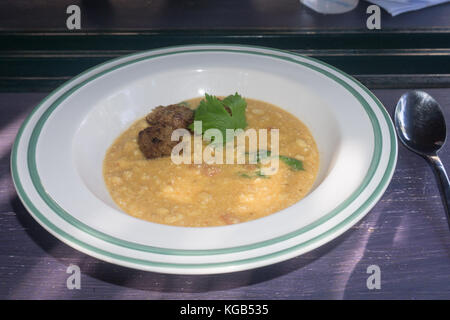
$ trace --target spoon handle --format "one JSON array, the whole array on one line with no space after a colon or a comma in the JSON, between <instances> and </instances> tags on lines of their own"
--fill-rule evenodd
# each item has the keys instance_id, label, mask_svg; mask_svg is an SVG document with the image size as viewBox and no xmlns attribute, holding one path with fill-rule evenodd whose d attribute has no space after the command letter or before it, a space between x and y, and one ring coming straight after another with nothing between
<instances>
[{"instance_id":1,"label":"spoon handle","mask_svg":"<svg viewBox=\"0 0 450 320\"><path fill-rule=\"evenodd\" d=\"M431 163L438 181L442 200L444 205L447 217L447 221L450 229L450 212L449 214L450 206L450 184L448 176L444 167L440 159L436 154L432 156L427 156L427 160Z\"/></svg>"}]
</instances>

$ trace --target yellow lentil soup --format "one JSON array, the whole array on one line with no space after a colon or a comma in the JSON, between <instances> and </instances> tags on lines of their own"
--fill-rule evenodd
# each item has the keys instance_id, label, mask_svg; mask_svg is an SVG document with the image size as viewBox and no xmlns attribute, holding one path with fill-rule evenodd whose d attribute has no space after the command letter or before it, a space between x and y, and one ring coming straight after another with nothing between
<instances>
[{"instance_id":1,"label":"yellow lentil soup","mask_svg":"<svg viewBox=\"0 0 450 320\"><path fill-rule=\"evenodd\" d=\"M103 166L103 172L106 185L113 199L122 210L135 217L157 223L181 226L200 227L217 226L244 222L269 215L292 205L304 197L312 187L318 171L319 163L319 156L316 144L308 128L296 117L276 106L262 101L247 98L246 116L248 128L261 129L279 128L279 154L299 160L303 163L303 170L293 170L281 160L277 173L264 177L245 174L255 169L256 164L174 164L170 156L153 159L146 159L140 150L137 141L138 133L149 125L144 118L137 121L117 138L107 151ZM186 101L193 107L197 106L201 98Z\"/></svg>"}]
</instances>

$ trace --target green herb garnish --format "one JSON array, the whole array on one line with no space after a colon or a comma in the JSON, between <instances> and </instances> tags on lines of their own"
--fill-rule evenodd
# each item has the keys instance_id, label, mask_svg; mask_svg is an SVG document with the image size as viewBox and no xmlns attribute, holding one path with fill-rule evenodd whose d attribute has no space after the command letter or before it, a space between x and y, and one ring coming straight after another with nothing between
<instances>
[{"instance_id":1,"label":"green herb garnish","mask_svg":"<svg viewBox=\"0 0 450 320\"><path fill-rule=\"evenodd\" d=\"M237 174L242 177L247 178L252 178L252 176L246 173L242 172L238 172Z\"/></svg>"},{"instance_id":2,"label":"green herb garnish","mask_svg":"<svg viewBox=\"0 0 450 320\"><path fill-rule=\"evenodd\" d=\"M260 163L262 159L265 159L270 157L271 156L271 152L267 150L259 150L261 151L253 152L245 152L245 154L249 156L249 161Z\"/></svg>"},{"instance_id":3,"label":"green herb garnish","mask_svg":"<svg viewBox=\"0 0 450 320\"><path fill-rule=\"evenodd\" d=\"M258 178L258 177L266 179L270 178L269 176L265 175L260 171L262 170L258 170L250 173L240 172L236 173L241 177L250 179L253 178Z\"/></svg>"},{"instance_id":4,"label":"green herb garnish","mask_svg":"<svg viewBox=\"0 0 450 320\"><path fill-rule=\"evenodd\" d=\"M178 103L178 105L184 106L190 108L190 104L186 101L181 101L183 102Z\"/></svg>"},{"instance_id":5,"label":"green herb garnish","mask_svg":"<svg viewBox=\"0 0 450 320\"><path fill-rule=\"evenodd\" d=\"M301 161L297 159L285 156L280 155L279 158L282 161L286 164L291 168L291 170L297 171L304 170L302 161Z\"/></svg>"},{"instance_id":6,"label":"green herb garnish","mask_svg":"<svg viewBox=\"0 0 450 320\"><path fill-rule=\"evenodd\" d=\"M255 174L257 177L266 178L270 178L269 176L265 175L260 171L262 170L259 170L255 172Z\"/></svg>"},{"instance_id":7,"label":"green herb garnish","mask_svg":"<svg viewBox=\"0 0 450 320\"><path fill-rule=\"evenodd\" d=\"M211 95L205 94L205 99L201 101L198 107L194 112L194 121L202 121L202 132L194 132L198 134L203 134L206 130L214 128L219 130L224 138L225 143L227 138L226 129L244 129L247 125L245 114L247 103L237 92L235 95L230 95L221 101L216 97ZM188 127L192 130L194 130L194 125L193 123ZM227 111L226 107L230 110L231 114Z\"/></svg>"},{"instance_id":8,"label":"green herb garnish","mask_svg":"<svg viewBox=\"0 0 450 320\"><path fill-rule=\"evenodd\" d=\"M289 166L291 170L295 171L299 171L304 170L303 166L303 162L297 159L293 158L287 156L279 155L279 159ZM254 160L256 156L256 163L260 163L262 159L266 159L270 157L271 157L271 151L267 150L257 152L251 153L246 152L246 154L250 156L248 157L253 157Z\"/></svg>"}]
</instances>

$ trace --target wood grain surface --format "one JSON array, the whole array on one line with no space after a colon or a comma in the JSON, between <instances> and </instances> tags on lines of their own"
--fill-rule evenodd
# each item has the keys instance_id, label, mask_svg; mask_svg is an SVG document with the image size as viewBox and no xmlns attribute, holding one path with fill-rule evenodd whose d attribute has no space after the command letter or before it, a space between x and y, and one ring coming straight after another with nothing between
<instances>
[{"instance_id":1,"label":"wood grain surface","mask_svg":"<svg viewBox=\"0 0 450 320\"><path fill-rule=\"evenodd\" d=\"M320 14L301 4L299 0L185 0L147 0L141 1L109 0L4 0L0 2L0 92L46 92L83 71L109 59L144 50L176 45L215 43L257 45L289 50L323 60L358 78L362 83L371 88L411 88L416 87L437 88L450 87L450 3L443 4L403 14L393 17L385 11L381 10L381 30L368 30L366 23L368 16L366 9L372 3L361 0L355 9L344 14L330 15ZM66 26L68 5L79 5L81 12L81 30L68 30Z\"/></svg>"},{"instance_id":2,"label":"wood grain surface","mask_svg":"<svg viewBox=\"0 0 450 320\"><path fill-rule=\"evenodd\" d=\"M138 271L109 264L83 254L62 243L44 230L28 213L18 198L13 185L10 172L10 149L20 125L26 116L46 95L42 93L1 93L0 98L0 299L348 299L450 299L450 235L433 173L424 160L400 146L397 167L392 181L383 197L365 218L337 239L318 249L287 261L253 270L221 275L181 276ZM391 114L398 98L405 90L373 90ZM81 289L68 290L66 286L67 269L70 264L77 264L81 270ZM443 106L446 118L450 123L450 89L427 89ZM379 265L381 272L381 289L369 290L366 285L368 276L367 269L370 265ZM450 170L450 146L446 144L441 154L444 163Z\"/></svg>"},{"instance_id":3,"label":"wood grain surface","mask_svg":"<svg viewBox=\"0 0 450 320\"><path fill-rule=\"evenodd\" d=\"M187 1L171 0L152 0L138 1L116 0L3 0L0 4L0 31L22 31L27 30L42 31L55 30L66 31L66 8L70 5L77 5L81 8L82 18L81 31L153 30L168 29L176 30L247 29L256 29L335 30L366 30L366 10L371 3L361 0L355 9L344 14L332 15L319 14L295 0L284 0L280 1L268 0L191 0ZM402 29L450 29L450 20L448 16L450 4L442 4L417 11L410 12L393 17L384 10L381 11L382 29Z\"/></svg>"}]
</instances>

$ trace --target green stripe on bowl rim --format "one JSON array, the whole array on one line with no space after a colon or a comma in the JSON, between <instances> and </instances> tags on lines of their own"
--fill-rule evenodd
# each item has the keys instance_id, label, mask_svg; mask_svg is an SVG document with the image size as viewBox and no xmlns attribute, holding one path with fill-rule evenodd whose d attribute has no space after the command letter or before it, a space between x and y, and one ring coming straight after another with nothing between
<instances>
[{"instance_id":1,"label":"green stripe on bowl rim","mask_svg":"<svg viewBox=\"0 0 450 320\"><path fill-rule=\"evenodd\" d=\"M370 181L377 167L381 153L381 134L378 121L370 107L361 95L347 83L334 75L313 65L289 57L254 51L230 49L191 49L146 56L114 66L91 77L72 87L59 97L44 113L39 120L30 139L28 157L30 174L36 189L45 202L62 218L68 223L81 230L100 239L117 245L136 250L161 254L178 255L206 255L230 253L253 249L273 244L299 235L314 228L335 216L358 196ZM129 64L144 60L167 55L191 52L231 52L264 55L300 64L323 74L337 82L354 95L365 109L373 125L378 131L375 135L375 150L369 172L364 181L354 194L331 212L312 224L285 235L253 244L229 248L200 250L192 250L170 249L142 245L115 238L100 232L82 223L71 216L61 208L55 207L56 203L48 196L40 182L39 176L36 170L35 155L36 142L41 129L51 112L66 98L73 92L87 83L107 73ZM370 91L353 79L339 70L320 61L288 52L267 48L242 46L248 48L254 48L282 52L286 54L299 56L304 59L313 61L322 65L327 66L338 72L359 86L374 100L384 116L390 132L391 146L389 162L384 175L376 189L359 209L343 221L315 238L280 251L250 259L252 261L263 259L295 250L319 240L333 232L340 229L352 222L380 196L393 171L396 158L396 139L389 116L383 106ZM27 196L19 179L17 164L17 149L22 133L28 122L37 109L47 100L84 74L100 67L96 66L73 79L53 92L38 106L24 123L17 136L12 153L12 172L14 181L22 200L41 222L60 236L90 251L119 260L123 260L133 263L156 266L175 266L181 267L194 266L205 266L201 264L186 264L160 263L120 256L86 244L61 230L42 215ZM228 265L238 263L231 261L219 265ZM243 263L249 263L249 259L239 260ZM103 64L111 63L111 60ZM209 262L206 266L212 266Z\"/></svg>"}]
</instances>

